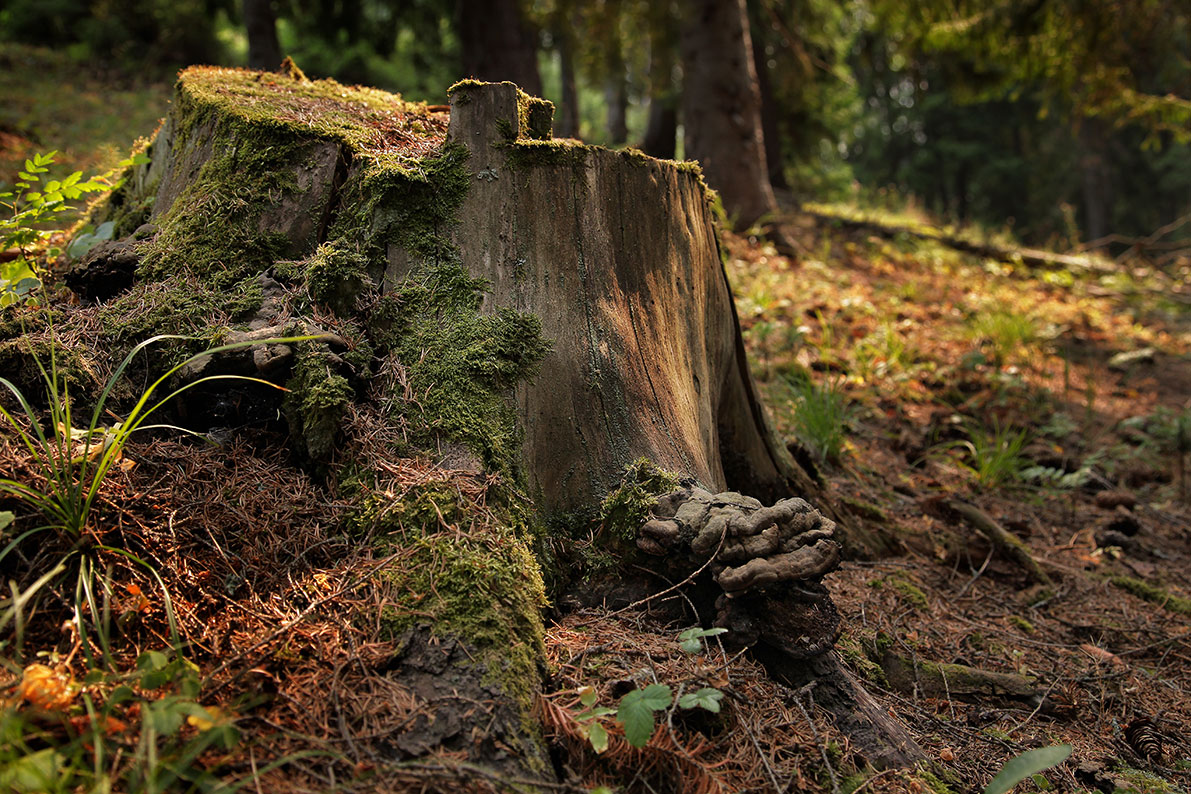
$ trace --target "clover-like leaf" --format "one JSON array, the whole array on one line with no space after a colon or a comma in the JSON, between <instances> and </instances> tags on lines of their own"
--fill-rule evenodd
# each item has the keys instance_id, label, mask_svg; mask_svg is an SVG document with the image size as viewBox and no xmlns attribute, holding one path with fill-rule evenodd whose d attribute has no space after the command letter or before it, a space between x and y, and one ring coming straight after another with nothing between
<instances>
[{"instance_id":1,"label":"clover-like leaf","mask_svg":"<svg viewBox=\"0 0 1191 794\"><path fill-rule=\"evenodd\" d=\"M624 726L626 739L633 747L644 747L654 732L654 719L653 712L663 710L669 707L674 700L669 687L661 684L651 684L645 688L630 692L621 699L617 713L617 720Z\"/></svg>"},{"instance_id":2,"label":"clover-like leaf","mask_svg":"<svg viewBox=\"0 0 1191 794\"><path fill-rule=\"evenodd\" d=\"M704 687L695 692L683 694L679 700L679 707L685 709L700 707L713 713L719 713L721 708L720 702L724 695L719 689Z\"/></svg>"}]
</instances>

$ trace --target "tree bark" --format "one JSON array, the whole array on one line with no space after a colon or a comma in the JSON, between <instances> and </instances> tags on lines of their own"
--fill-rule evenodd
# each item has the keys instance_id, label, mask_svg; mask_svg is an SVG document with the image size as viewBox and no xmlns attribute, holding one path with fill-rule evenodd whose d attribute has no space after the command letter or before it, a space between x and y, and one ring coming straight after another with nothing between
<instances>
[{"instance_id":1,"label":"tree bark","mask_svg":"<svg viewBox=\"0 0 1191 794\"><path fill-rule=\"evenodd\" d=\"M725 209L735 228L746 229L765 216L776 214L777 207L767 176L760 110L761 103L744 0L693 0L685 6L681 44L684 71L683 112L686 158L700 161L709 185L720 193Z\"/></svg>"},{"instance_id":2,"label":"tree bark","mask_svg":"<svg viewBox=\"0 0 1191 794\"><path fill-rule=\"evenodd\" d=\"M542 85L537 63L537 39L535 33L524 16L517 0L459 0L456 15L456 28L460 42L463 70L466 75L487 81L512 81L532 95L542 95Z\"/></svg>"},{"instance_id":3,"label":"tree bark","mask_svg":"<svg viewBox=\"0 0 1191 794\"><path fill-rule=\"evenodd\" d=\"M276 30L276 23L272 0L243 0L242 9L248 42L248 65L250 69L267 70L275 69L280 65L282 58Z\"/></svg>"}]
</instances>

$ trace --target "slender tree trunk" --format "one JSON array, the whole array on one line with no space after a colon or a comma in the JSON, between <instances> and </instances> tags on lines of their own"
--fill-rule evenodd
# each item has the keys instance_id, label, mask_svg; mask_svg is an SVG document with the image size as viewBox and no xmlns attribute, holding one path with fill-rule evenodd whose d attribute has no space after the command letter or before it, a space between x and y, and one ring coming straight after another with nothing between
<instances>
[{"instance_id":1,"label":"slender tree trunk","mask_svg":"<svg viewBox=\"0 0 1191 794\"><path fill-rule=\"evenodd\" d=\"M651 94L647 126L641 149L651 156L663 159L675 158L678 120L677 99L673 78L674 52L670 41L655 40L651 43L650 64Z\"/></svg>"},{"instance_id":2,"label":"slender tree trunk","mask_svg":"<svg viewBox=\"0 0 1191 794\"><path fill-rule=\"evenodd\" d=\"M610 76L605 86L605 97L607 108L607 128L610 144L614 146L623 145L628 139L627 118L627 87L622 64L618 64L620 68L618 72Z\"/></svg>"},{"instance_id":3,"label":"slender tree trunk","mask_svg":"<svg viewBox=\"0 0 1191 794\"><path fill-rule=\"evenodd\" d=\"M242 0L242 10L248 42L248 66L253 69L268 70L276 69L282 60L276 29L275 15L271 0Z\"/></svg>"},{"instance_id":4,"label":"slender tree trunk","mask_svg":"<svg viewBox=\"0 0 1191 794\"><path fill-rule=\"evenodd\" d=\"M542 85L537 63L537 41L535 33L522 14L517 0L459 0L456 17L457 29L462 52L462 65L465 75L487 81L512 81L531 95L542 95Z\"/></svg>"},{"instance_id":5,"label":"slender tree trunk","mask_svg":"<svg viewBox=\"0 0 1191 794\"><path fill-rule=\"evenodd\" d=\"M764 45L759 36L754 40L753 59L760 97L760 107L763 137L768 177L772 188L788 189L789 185L785 177L776 100L773 93Z\"/></svg>"},{"instance_id":6,"label":"slender tree trunk","mask_svg":"<svg viewBox=\"0 0 1191 794\"><path fill-rule=\"evenodd\" d=\"M642 144L642 150L648 155L662 159L675 159L676 147L678 114L673 95L654 97L651 101L646 132Z\"/></svg>"},{"instance_id":7,"label":"slender tree trunk","mask_svg":"<svg viewBox=\"0 0 1191 794\"><path fill-rule=\"evenodd\" d=\"M681 49L684 69L683 112L687 158L700 160L709 185L720 193L726 211L737 229L748 228L763 217L776 212L776 205L766 168L760 109L761 102L744 0L691 0L684 8Z\"/></svg>"},{"instance_id":8,"label":"slender tree trunk","mask_svg":"<svg viewBox=\"0 0 1191 794\"><path fill-rule=\"evenodd\" d=\"M1109 235L1109 217L1112 195L1111 177L1108 167L1108 135L1104 123L1096 119L1085 119L1080 123L1079 142L1081 150L1080 162L1084 211L1084 234L1089 242Z\"/></svg>"},{"instance_id":9,"label":"slender tree trunk","mask_svg":"<svg viewBox=\"0 0 1191 794\"><path fill-rule=\"evenodd\" d=\"M557 50L560 59L561 101L556 128L558 136L564 138L578 138L580 133L579 103L574 62L574 45L567 34L559 32L557 40Z\"/></svg>"}]
</instances>

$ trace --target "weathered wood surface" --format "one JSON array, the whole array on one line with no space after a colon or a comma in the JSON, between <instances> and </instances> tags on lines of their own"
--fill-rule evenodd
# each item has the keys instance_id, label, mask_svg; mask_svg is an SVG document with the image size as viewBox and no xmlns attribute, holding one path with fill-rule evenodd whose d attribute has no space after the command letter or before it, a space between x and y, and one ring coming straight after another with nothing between
<instances>
[{"instance_id":1,"label":"weathered wood surface","mask_svg":"<svg viewBox=\"0 0 1191 794\"><path fill-rule=\"evenodd\" d=\"M813 488L774 439L756 399L702 181L690 166L563 141L535 141L518 133L516 87L504 84L460 89L454 93L449 138L469 147L468 169L473 177L455 234L467 269L491 282L486 307L506 305L538 315L552 347L536 380L518 386L516 404L526 434L525 463L547 508L571 508L592 503L616 483L624 466L640 456L699 481L713 490L732 488L769 499Z\"/></svg>"}]
</instances>

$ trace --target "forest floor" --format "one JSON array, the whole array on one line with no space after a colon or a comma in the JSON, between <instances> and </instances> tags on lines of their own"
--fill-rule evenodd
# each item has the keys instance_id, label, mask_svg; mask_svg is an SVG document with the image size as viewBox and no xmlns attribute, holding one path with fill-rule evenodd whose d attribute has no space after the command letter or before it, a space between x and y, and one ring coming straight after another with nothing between
<instances>
[{"instance_id":1,"label":"forest floor","mask_svg":"<svg viewBox=\"0 0 1191 794\"><path fill-rule=\"evenodd\" d=\"M791 231L804 253L791 261L754 237L724 234L728 265L754 375L791 451L815 470L852 532L848 560L825 581L845 619L839 654L887 711L906 725L928 760L910 769L868 770L808 692L791 692L746 656L726 656L711 638L704 653L684 653L672 632L635 613L582 612L556 616L545 636L552 674L539 716L573 776L560 791L619 784L632 791L968 792L982 789L1006 761L1031 748L1070 743L1071 759L1021 785L1017 791L1188 791L1191 772L1191 313L1181 292L1191 262L1175 261L1164 275L1136 260L1110 275L1031 270L955 252L937 243L795 220ZM102 732L118 747L135 748L160 727L172 731L153 767L131 749L111 762L118 780L195 774L194 790L216 790L191 764L262 790L477 790L508 785L449 756L384 769L369 750L371 740L423 717L415 700L383 674L394 647L358 617L384 611L385 588L364 584L381 563L334 529L343 507L276 450L249 440L219 448L163 439L134 442L98 497L106 515L98 532L155 553L195 667L147 654L125 675L69 682L82 657L50 650L37 656L48 668L39 690L16 686L21 667L9 663L9 697L38 712L23 724L30 742L13 741L14 722L0 736L0 766L29 758L80 765L69 791L102 761L85 740L71 744L75 757L44 755L52 736L79 736L85 696L105 697ZM151 132L169 88L67 79L60 61L21 49L0 71L19 74L0 104L0 165L18 164L33 150L62 148L70 168L110 166L130 137ZM579 690L595 685L603 698L644 673L667 684L718 687L726 696L719 722L671 711L649 746L637 751L614 735L608 752L596 756L581 732ZM129 645L114 652L125 666L170 634L156 581L134 561L114 558L104 575L111 597L104 607ZM464 499L483 504L486 481L412 460L391 463L394 493L444 481ZM17 633L28 649L81 647L57 624ZM989 522L1019 538L1038 570L1014 547L989 542ZM7 444L3 468L19 475L24 453ZM203 712L190 708L201 673ZM0 785L21 791L10 775Z\"/></svg>"},{"instance_id":2,"label":"forest floor","mask_svg":"<svg viewBox=\"0 0 1191 794\"><path fill-rule=\"evenodd\" d=\"M785 436L802 447L852 521L873 531L868 546L830 577L829 586L846 620L841 653L889 710L902 719L956 789L982 787L1005 761L1024 749L1067 742L1075 749L1070 761L1035 782L1039 790L1126 789L1148 792L1184 789L1191 780L1191 539L1187 456L1191 447L1191 316L1183 296L1152 285L1145 263L1131 261L1112 276L1041 272L975 258L914 238L892 239L804 222L800 230L806 254L795 263L748 239L728 236L729 270L756 375ZM1023 541L1046 579L1032 574L953 507L968 503ZM1027 696L995 696L988 684L973 686L946 663L1023 676L1032 682ZM915 780L890 773L871 787L916 790Z\"/></svg>"}]
</instances>

